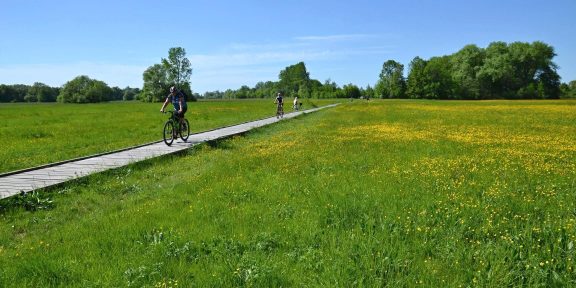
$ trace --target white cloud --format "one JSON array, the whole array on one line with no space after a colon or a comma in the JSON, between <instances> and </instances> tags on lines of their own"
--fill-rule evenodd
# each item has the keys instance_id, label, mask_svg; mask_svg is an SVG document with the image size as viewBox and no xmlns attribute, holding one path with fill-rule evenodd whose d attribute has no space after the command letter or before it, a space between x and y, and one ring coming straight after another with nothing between
<instances>
[{"instance_id":1,"label":"white cloud","mask_svg":"<svg viewBox=\"0 0 576 288\"><path fill-rule=\"evenodd\" d=\"M378 35L364 34L342 34L340 35L310 36L296 37L283 42L243 43L233 43L215 53L193 54L187 56L192 63L193 73L191 79L193 91L201 93L217 90L236 89L243 85L253 86L259 81L276 81L279 72L287 66L303 61L309 66L315 65L313 73L317 79L338 78L348 78L345 74L359 74L349 69L346 62L358 61L369 55L383 55L393 53L395 49L391 46L382 45ZM41 82L54 87L58 87L80 75L86 75L91 78L106 82L110 86L129 87L143 87L142 74L150 66L161 61L156 59L145 65L129 65L85 62L54 64L28 64L4 66L0 66L0 78L4 84L22 84L33 85L25 81ZM331 68L321 68L327 66Z\"/></svg>"},{"instance_id":2,"label":"white cloud","mask_svg":"<svg viewBox=\"0 0 576 288\"><path fill-rule=\"evenodd\" d=\"M367 34L344 34L340 35L310 36L295 37L292 41L281 43L233 43L221 52L210 54L196 54L189 57L193 65L197 67L219 67L262 65L267 65L277 63L294 63L302 61L327 61L365 54L384 54L393 53L394 47L390 46L379 46L377 41L371 42L363 40L373 39L378 37L377 35ZM323 43L326 42L336 41L342 43ZM363 43L356 43L361 39Z\"/></svg>"},{"instance_id":3,"label":"white cloud","mask_svg":"<svg viewBox=\"0 0 576 288\"><path fill-rule=\"evenodd\" d=\"M336 35L317 35L303 36L295 37L294 39L302 41L354 41L371 39L378 38L378 35L370 34L338 34Z\"/></svg>"},{"instance_id":4,"label":"white cloud","mask_svg":"<svg viewBox=\"0 0 576 288\"><path fill-rule=\"evenodd\" d=\"M277 52L273 51L253 52L247 52L231 54L217 54L191 55L189 58L194 67L218 68L236 66L248 66L268 64L286 62L290 62L312 60L327 60L335 56L337 53L333 51L325 50L323 51L289 51Z\"/></svg>"}]
</instances>

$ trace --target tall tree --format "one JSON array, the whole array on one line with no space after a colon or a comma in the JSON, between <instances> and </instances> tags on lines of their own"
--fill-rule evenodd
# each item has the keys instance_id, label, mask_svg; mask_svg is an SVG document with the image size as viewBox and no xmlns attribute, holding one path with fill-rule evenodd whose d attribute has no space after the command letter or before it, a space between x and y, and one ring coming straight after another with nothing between
<instances>
[{"instance_id":1,"label":"tall tree","mask_svg":"<svg viewBox=\"0 0 576 288\"><path fill-rule=\"evenodd\" d=\"M155 64L146 69L143 74L144 85L139 100L146 102L156 102L163 101L167 93L170 84L167 79L167 74L163 66L159 64Z\"/></svg>"},{"instance_id":2,"label":"tall tree","mask_svg":"<svg viewBox=\"0 0 576 288\"><path fill-rule=\"evenodd\" d=\"M456 95L454 93L454 82L452 78L450 60L450 56L445 56L441 57L433 57L428 61L424 70L425 78L427 81L424 86L425 98L430 99L456 99Z\"/></svg>"},{"instance_id":3,"label":"tall tree","mask_svg":"<svg viewBox=\"0 0 576 288\"><path fill-rule=\"evenodd\" d=\"M349 85L344 85L342 89L343 91L344 97L349 98L356 98L354 99L360 98L361 94L361 92L359 88L356 85L352 84L347 84Z\"/></svg>"},{"instance_id":4,"label":"tall tree","mask_svg":"<svg viewBox=\"0 0 576 288\"><path fill-rule=\"evenodd\" d=\"M323 85L319 95L320 97L318 98L329 98L336 97L335 95L339 89L338 84L333 81L330 79L326 79Z\"/></svg>"},{"instance_id":5,"label":"tall tree","mask_svg":"<svg viewBox=\"0 0 576 288\"><path fill-rule=\"evenodd\" d=\"M307 71L304 62L300 62L298 63L287 67L279 73L279 87L282 91L288 97L292 97L298 95L301 88L303 86L302 94L305 96L309 95L308 90L310 79L309 73Z\"/></svg>"},{"instance_id":6,"label":"tall tree","mask_svg":"<svg viewBox=\"0 0 576 288\"><path fill-rule=\"evenodd\" d=\"M477 76L481 89L481 94L483 98L508 98L514 96L511 87L513 87L513 81L515 73L508 49L508 45L504 42L491 42L485 51L486 55L484 63L479 69Z\"/></svg>"},{"instance_id":7,"label":"tall tree","mask_svg":"<svg viewBox=\"0 0 576 288\"><path fill-rule=\"evenodd\" d=\"M367 87L365 89L361 90L363 96L367 98L371 98L374 97L374 89L369 85L367 85Z\"/></svg>"},{"instance_id":8,"label":"tall tree","mask_svg":"<svg viewBox=\"0 0 576 288\"><path fill-rule=\"evenodd\" d=\"M114 93L112 89L105 82L97 80L92 80L88 88L85 93L86 101L89 103L95 103L109 101L113 99L113 95Z\"/></svg>"},{"instance_id":9,"label":"tall tree","mask_svg":"<svg viewBox=\"0 0 576 288\"><path fill-rule=\"evenodd\" d=\"M139 97L140 100L148 102L154 102L163 101L168 92L168 88L174 85L181 90L185 92L189 98L188 100L194 101L195 99L191 90L190 77L192 73L191 62L185 57L186 53L184 48L169 48L169 55L167 59L161 58L161 64L156 64L147 68L143 74L144 85L143 86L142 92Z\"/></svg>"},{"instance_id":10,"label":"tall tree","mask_svg":"<svg viewBox=\"0 0 576 288\"><path fill-rule=\"evenodd\" d=\"M186 58L186 52L184 48L179 47L169 48L169 55L167 59L162 58L162 66L166 71L167 75L166 79L169 83L173 83L177 87L182 90L186 82L190 87L190 78L192 74L191 62Z\"/></svg>"},{"instance_id":11,"label":"tall tree","mask_svg":"<svg viewBox=\"0 0 576 288\"><path fill-rule=\"evenodd\" d=\"M425 89L430 81L426 75L425 70L427 63L428 62L417 56L410 62L409 68L410 70L407 79L407 96L414 99L425 98L425 95L429 94Z\"/></svg>"},{"instance_id":12,"label":"tall tree","mask_svg":"<svg viewBox=\"0 0 576 288\"><path fill-rule=\"evenodd\" d=\"M557 72L558 67L552 60L556 55L553 47L541 42L537 41L532 43L530 51L533 56L534 54L536 66L535 79L538 83L542 91L539 96L541 98L556 99L560 97L560 77Z\"/></svg>"},{"instance_id":13,"label":"tall tree","mask_svg":"<svg viewBox=\"0 0 576 288\"><path fill-rule=\"evenodd\" d=\"M516 42L509 44L502 42L493 42L486 48L485 53L486 57L484 63L479 67L477 76L481 89L481 95L485 95L489 98L558 98L560 94L560 78L557 72L557 66L552 60L556 55L553 47L541 42L537 41L531 44L522 42Z\"/></svg>"},{"instance_id":14,"label":"tall tree","mask_svg":"<svg viewBox=\"0 0 576 288\"><path fill-rule=\"evenodd\" d=\"M479 69L483 64L485 58L483 49L480 48L475 45L468 45L450 57L452 69L452 76L454 81L456 97L463 99L480 99L480 83L478 82L477 73Z\"/></svg>"},{"instance_id":15,"label":"tall tree","mask_svg":"<svg viewBox=\"0 0 576 288\"><path fill-rule=\"evenodd\" d=\"M379 94L380 98L404 98L405 96L406 85L405 80L403 75L404 65L401 64L393 60L389 60L384 63L377 83L375 89L377 94Z\"/></svg>"}]
</instances>

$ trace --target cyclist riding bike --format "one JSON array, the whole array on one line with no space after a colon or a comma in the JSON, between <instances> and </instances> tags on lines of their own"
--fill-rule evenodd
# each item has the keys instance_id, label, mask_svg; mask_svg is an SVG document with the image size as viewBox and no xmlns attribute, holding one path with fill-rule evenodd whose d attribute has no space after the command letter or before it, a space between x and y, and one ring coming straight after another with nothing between
<instances>
[{"instance_id":1,"label":"cyclist riding bike","mask_svg":"<svg viewBox=\"0 0 576 288\"><path fill-rule=\"evenodd\" d=\"M277 118L283 118L284 111L283 110L283 98L281 94L282 93L278 93L274 103L278 104L277 105L277 112L276 114Z\"/></svg>"},{"instance_id":2,"label":"cyclist riding bike","mask_svg":"<svg viewBox=\"0 0 576 288\"><path fill-rule=\"evenodd\" d=\"M294 99L293 104L293 109L294 111L298 111L299 109L298 102L298 98L297 95Z\"/></svg>"},{"instance_id":3,"label":"cyclist riding bike","mask_svg":"<svg viewBox=\"0 0 576 288\"><path fill-rule=\"evenodd\" d=\"M178 117L180 124L181 125L182 125L182 121L187 110L186 95L181 91L172 86L171 88L170 86L170 92L162 106L161 110L160 110L163 114L166 107L170 101L172 102L174 109L175 113Z\"/></svg>"}]
</instances>

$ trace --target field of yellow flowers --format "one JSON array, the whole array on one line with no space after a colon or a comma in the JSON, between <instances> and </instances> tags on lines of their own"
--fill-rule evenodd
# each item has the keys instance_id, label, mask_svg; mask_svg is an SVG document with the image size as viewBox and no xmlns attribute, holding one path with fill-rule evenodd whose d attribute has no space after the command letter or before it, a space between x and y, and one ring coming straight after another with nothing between
<instances>
[{"instance_id":1,"label":"field of yellow flowers","mask_svg":"<svg viewBox=\"0 0 576 288\"><path fill-rule=\"evenodd\" d=\"M92 286L183 287L197 286L298 287L572 287L576 285L576 101L449 101L373 100L348 103L266 127L243 136L204 145L186 153L103 174L45 192L56 204L52 210L29 212L10 207L0 214L0 286Z\"/></svg>"}]
</instances>

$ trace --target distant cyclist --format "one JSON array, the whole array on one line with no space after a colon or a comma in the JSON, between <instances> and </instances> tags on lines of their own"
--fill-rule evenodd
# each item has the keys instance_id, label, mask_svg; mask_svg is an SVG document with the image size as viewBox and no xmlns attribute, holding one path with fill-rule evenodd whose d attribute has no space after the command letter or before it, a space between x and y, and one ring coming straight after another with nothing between
<instances>
[{"instance_id":1,"label":"distant cyclist","mask_svg":"<svg viewBox=\"0 0 576 288\"><path fill-rule=\"evenodd\" d=\"M299 110L298 101L298 97L296 96L293 101L293 110L297 111Z\"/></svg>"},{"instance_id":2,"label":"distant cyclist","mask_svg":"<svg viewBox=\"0 0 576 288\"><path fill-rule=\"evenodd\" d=\"M283 98L281 94L282 93L277 93L277 96L274 103L278 104L277 105L277 110L276 114L277 118L283 118L284 111L283 110Z\"/></svg>"},{"instance_id":3,"label":"distant cyclist","mask_svg":"<svg viewBox=\"0 0 576 288\"><path fill-rule=\"evenodd\" d=\"M171 101L172 103L177 116L179 116L178 117L181 124L187 109L186 96L183 92L172 86L169 91L170 91L160 111L163 113L168 103Z\"/></svg>"}]
</instances>

